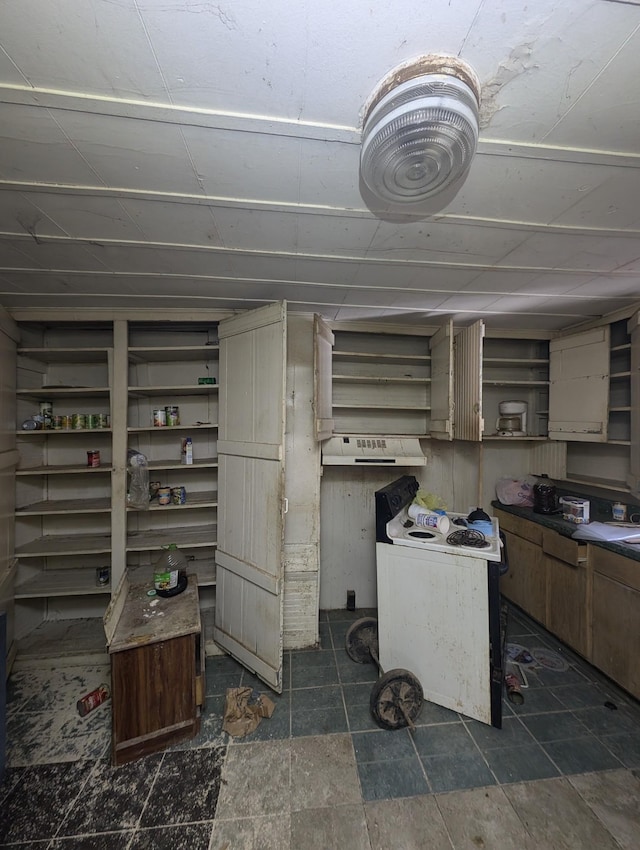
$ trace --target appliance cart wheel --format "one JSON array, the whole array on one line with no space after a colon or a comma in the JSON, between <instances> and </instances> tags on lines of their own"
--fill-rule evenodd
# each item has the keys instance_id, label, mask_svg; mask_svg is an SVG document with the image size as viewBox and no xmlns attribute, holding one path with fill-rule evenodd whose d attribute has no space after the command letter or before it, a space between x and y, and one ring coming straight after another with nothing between
<instances>
[{"instance_id":1,"label":"appliance cart wheel","mask_svg":"<svg viewBox=\"0 0 640 850\"><path fill-rule=\"evenodd\" d=\"M397 668L386 673L379 678L374 685L370 697L370 709L373 716L380 727L392 730L408 726L413 729L414 725L413 721L417 719L422 708L424 696L422 687L418 679L409 671L405 669Z\"/></svg>"},{"instance_id":2,"label":"appliance cart wheel","mask_svg":"<svg viewBox=\"0 0 640 850\"><path fill-rule=\"evenodd\" d=\"M378 623L376 618L372 617L364 617L354 622L349 628L346 634L345 641L347 654L353 661L363 664L375 662L378 656Z\"/></svg>"}]
</instances>

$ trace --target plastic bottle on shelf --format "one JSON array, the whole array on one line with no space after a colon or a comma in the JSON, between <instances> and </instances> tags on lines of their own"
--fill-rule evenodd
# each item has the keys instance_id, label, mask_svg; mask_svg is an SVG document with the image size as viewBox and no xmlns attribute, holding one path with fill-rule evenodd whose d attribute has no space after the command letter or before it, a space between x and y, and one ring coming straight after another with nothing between
<instances>
[{"instance_id":1,"label":"plastic bottle on shelf","mask_svg":"<svg viewBox=\"0 0 640 850\"><path fill-rule=\"evenodd\" d=\"M179 587L183 582L186 587L186 574L187 560L183 553L180 551L175 543L172 543L163 549L161 554L154 565L154 586L157 592L166 593L171 592L172 595L179 592Z\"/></svg>"}]
</instances>

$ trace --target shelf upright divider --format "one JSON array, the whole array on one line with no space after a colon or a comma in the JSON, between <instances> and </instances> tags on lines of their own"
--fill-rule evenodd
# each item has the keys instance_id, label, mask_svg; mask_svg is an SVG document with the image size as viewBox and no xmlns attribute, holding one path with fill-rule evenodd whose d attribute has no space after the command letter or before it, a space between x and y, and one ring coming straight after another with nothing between
<instances>
[{"instance_id":1,"label":"shelf upright divider","mask_svg":"<svg viewBox=\"0 0 640 850\"><path fill-rule=\"evenodd\" d=\"M128 321L119 319L114 321L113 332L113 347L111 361L111 408L112 442L112 565L111 588L114 593L126 568L126 544L127 522L126 512L127 476L127 448L128 436L127 427L128 405Z\"/></svg>"}]
</instances>

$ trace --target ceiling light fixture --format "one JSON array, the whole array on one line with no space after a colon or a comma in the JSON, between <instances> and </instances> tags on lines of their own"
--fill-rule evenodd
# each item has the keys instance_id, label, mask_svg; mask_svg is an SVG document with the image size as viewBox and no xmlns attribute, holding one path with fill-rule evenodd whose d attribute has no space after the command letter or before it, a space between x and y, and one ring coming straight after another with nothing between
<instances>
[{"instance_id":1,"label":"ceiling light fixture","mask_svg":"<svg viewBox=\"0 0 640 850\"><path fill-rule=\"evenodd\" d=\"M440 209L458 192L468 173L478 142L479 82L473 70L461 60L450 56L428 55L407 63L392 71L378 87L365 108L360 161L361 191L369 207L377 213L387 210L421 212L428 214L435 211L432 199L438 195Z\"/></svg>"}]
</instances>

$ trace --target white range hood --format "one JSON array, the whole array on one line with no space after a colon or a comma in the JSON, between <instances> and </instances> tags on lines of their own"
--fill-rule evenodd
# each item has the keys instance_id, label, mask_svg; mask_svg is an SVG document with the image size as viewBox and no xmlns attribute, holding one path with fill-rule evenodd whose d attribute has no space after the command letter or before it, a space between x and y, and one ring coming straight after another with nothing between
<instances>
[{"instance_id":1,"label":"white range hood","mask_svg":"<svg viewBox=\"0 0 640 850\"><path fill-rule=\"evenodd\" d=\"M391 437L345 436L341 437L333 437L325 441L322 446L322 465L403 466L419 466L426 465L426 458L421 449L419 439L412 437L403 437L399 438Z\"/></svg>"}]
</instances>

